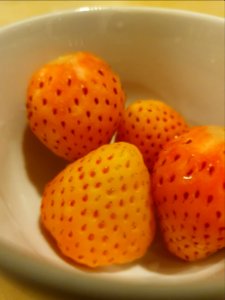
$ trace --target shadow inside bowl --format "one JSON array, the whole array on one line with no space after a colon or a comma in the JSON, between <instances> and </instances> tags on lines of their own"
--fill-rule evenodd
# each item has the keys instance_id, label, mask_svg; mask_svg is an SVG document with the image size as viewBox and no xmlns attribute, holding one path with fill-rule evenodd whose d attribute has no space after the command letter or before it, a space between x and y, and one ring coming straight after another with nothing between
<instances>
[{"instance_id":1,"label":"shadow inside bowl","mask_svg":"<svg viewBox=\"0 0 225 300\"><path fill-rule=\"evenodd\" d=\"M207 258L198 261L192 262L187 262L182 260L169 252L166 248L162 240L161 236L158 236L155 240L147 253L140 261L140 265L145 269L151 272L161 274L163 275L190 274L194 271L195 272L211 266L220 262L224 259L224 251L222 250L218 251L217 253L213 254Z\"/></svg>"},{"instance_id":2,"label":"shadow inside bowl","mask_svg":"<svg viewBox=\"0 0 225 300\"><path fill-rule=\"evenodd\" d=\"M23 144L24 159L26 171L30 181L35 187L38 193L42 195L45 185L52 179L62 170L64 169L67 164L67 162L61 159L55 155L50 152L34 135L31 131L27 125L24 133Z\"/></svg>"},{"instance_id":3,"label":"shadow inside bowl","mask_svg":"<svg viewBox=\"0 0 225 300\"><path fill-rule=\"evenodd\" d=\"M185 262L181 260L173 255L168 251L163 243L160 238L156 238L149 250L143 258L141 259L140 264L143 268L154 273L162 274L166 275L167 274L176 274L180 273L185 272L190 268L190 263Z\"/></svg>"}]
</instances>

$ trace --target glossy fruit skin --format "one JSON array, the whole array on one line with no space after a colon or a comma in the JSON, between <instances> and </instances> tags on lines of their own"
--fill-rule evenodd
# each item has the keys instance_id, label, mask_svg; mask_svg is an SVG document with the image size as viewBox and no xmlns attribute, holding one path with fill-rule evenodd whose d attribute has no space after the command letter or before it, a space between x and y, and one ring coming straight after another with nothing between
<instances>
[{"instance_id":1,"label":"glossy fruit skin","mask_svg":"<svg viewBox=\"0 0 225 300\"><path fill-rule=\"evenodd\" d=\"M124 106L125 97L119 78L103 60L92 54L87 52L78 52L60 57L42 67L33 74L28 87L26 104L28 121L31 129L38 138L53 152L57 155L69 161L73 161L85 155L92 150L104 144L109 143L118 126Z\"/></svg>"},{"instance_id":2,"label":"glossy fruit skin","mask_svg":"<svg viewBox=\"0 0 225 300\"><path fill-rule=\"evenodd\" d=\"M167 248L174 254L184 260L191 261L202 259L217 251L225 247L225 189L224 128L213 126L201 126L192 128L189 132L181 136L167 144L160 154L158 159L155 164L152 176L152 185L153 197L163 237Z\"/></svg>"},{"instance_id":3,"label":"glossy fruit skin","mask_svg":"<svg viewBox=\"0 0 225 300\"><path fill-rule=\"evenodd\" d=\"M109 145L105 145L91 152L84 157L69 165L46 186L43 197L41 208L41 221L44 227L55 240L61 253L76 262L91 267L95 267L132 262L145 254L154 237L155 231L155 223L152 205L150 177L141 155L135 146L125 143L115 143Z\"/></svg>"},{"instance_id":4,"label":"glossy fruit skin","mask_svg":"<svg viewBox=\"0 0 225 300\"><path fill-rule=\"evenodd\" d=\"M149 170L151 171L155 161L163 147L166 143L175 137L187 131L188 125L182 116L171 107L159 100L137 100L127 107L126 111L124 113L118 129L116 141L123 141L131 143L137 146L141 152L144 158L144 160Z\"/></svg>"}]
</instances>

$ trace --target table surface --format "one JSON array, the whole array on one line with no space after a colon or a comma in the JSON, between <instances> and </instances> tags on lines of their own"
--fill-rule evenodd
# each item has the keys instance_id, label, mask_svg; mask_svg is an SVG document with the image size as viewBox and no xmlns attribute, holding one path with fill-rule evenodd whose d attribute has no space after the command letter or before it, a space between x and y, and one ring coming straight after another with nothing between
<instances>
[{"instance_id":1,"label":"table surface","mask_svg":"<svg viewBox=\"0 0 225 300\"><path fill-rule=\"evenodd\" d=\"M143 6L160 7L173 8L193 11L224 17L224 1L183 1L178 1L0 1L0 26L6 25L23 19L42 14L76 7L97 5L108 6L117 6L121 5L123 6L127 5L131 6ZM21 282L0 270L0 300L26 300L30 299L35 300L52 300L63 299L58 296L53 295L50 291L44 291L39 288L32 286L25 282Z\"/></svg>"}]
</instances>

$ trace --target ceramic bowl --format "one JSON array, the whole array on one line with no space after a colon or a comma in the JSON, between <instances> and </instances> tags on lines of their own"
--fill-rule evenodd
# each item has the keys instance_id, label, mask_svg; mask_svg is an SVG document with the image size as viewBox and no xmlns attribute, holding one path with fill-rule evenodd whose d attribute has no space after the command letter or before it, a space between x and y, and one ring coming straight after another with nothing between
<instances>
[{"instance_id":1,"label":"ceramic bowl","mask_svg":"<svg viewBox=\"0 0 225 300\"><path fill-rule=\"evenodd\" d=\"M60 170L65 166L65 162L52 155L32 134L27 126L25 106L26 90L31 74L45 63L61 55L79 50L90 51L104 58L120 76L129 101L139 98L155 97L163 100L174 107L193 124L224 124L224 20L216 17L173 10L138 8L117 8L85 8L46 15L0 29L0 134L1 138L0 155L1 168L0 181L0 266L34 282L76 295L109 299L173 299L196 298L222 299L224 292L224 279L225 264L223 252L219 252L205 260L194 263L185 263L169 254L160 243L156 242L143 259L124 267L105 268L95 272L69 264L56 253L44 236L39 224L39 214L41 195L45 184Z\"/></svg>"}]
</instances>

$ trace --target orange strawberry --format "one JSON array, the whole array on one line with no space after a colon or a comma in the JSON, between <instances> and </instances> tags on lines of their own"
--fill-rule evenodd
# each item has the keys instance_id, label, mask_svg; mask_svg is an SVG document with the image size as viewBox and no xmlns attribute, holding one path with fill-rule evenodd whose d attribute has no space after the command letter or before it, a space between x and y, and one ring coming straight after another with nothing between
<instances>
[{"instance_id":1,"label":"orange strawberry","mask_svg":"<svg viewBox=\"0 0 225 300\"><path fill-rule=\"evenodd\" d=\"M138 100L131 104L126 110L123 115L123 117L119 126L117 136L117 141L125 141L136 145L142 153L145 162L150 171L151 171L155 160L166 142L186 131L188 127L185 121L180 114L163 102L155 100Z\"/></svg>"},{"instance_id":2,"label":"orange strawberry","mask_svg":"<svg viewBox=\"0 0 225 300\"><path fill-rule=\"evenodd\" d=\"M28 87L27 102L27 113L30 126L35 135L51 150L56 154L70 161L74 160L81 157L101 145L109 142L118 125L124 105L124 95L119 78L110 68L106 63L99 58L89 53L81 52L61 57L49 63L36 72L33 76Z\"/></svg>"},{"instance_id":3,"label":"orange strawberry","mask_svg":"<svg viewBox=\"0 0 225 300\"><path fill-rule=\"evenodd\" d=\"M224 128L213 126L202 126L192 128L189 132L168 143L164 149L160 153L152 174L152 182L154 201L156 205L163 236L168 249L174 254L187 261L192 261L204 258L225 246L225 170L224 149L225 145L224 138Z\"/></svg>"},{"instance_id":4,"label":"orange strawberry","mask_svg":"<svg viewBox=\"0 0 225 300\"><path fill-rule=\"evenodd\" d=\"M69 165L48 184L44 192L41 209L41 219L44 226L53 237L62 253L76 262L92 267L127 263L139 258L144 255L154 236L155 227L150 190L150 180L148 171L138 150L135 146L125 143L115 143L113 144L105 145Z\"/></svg>"}]
</instances>

